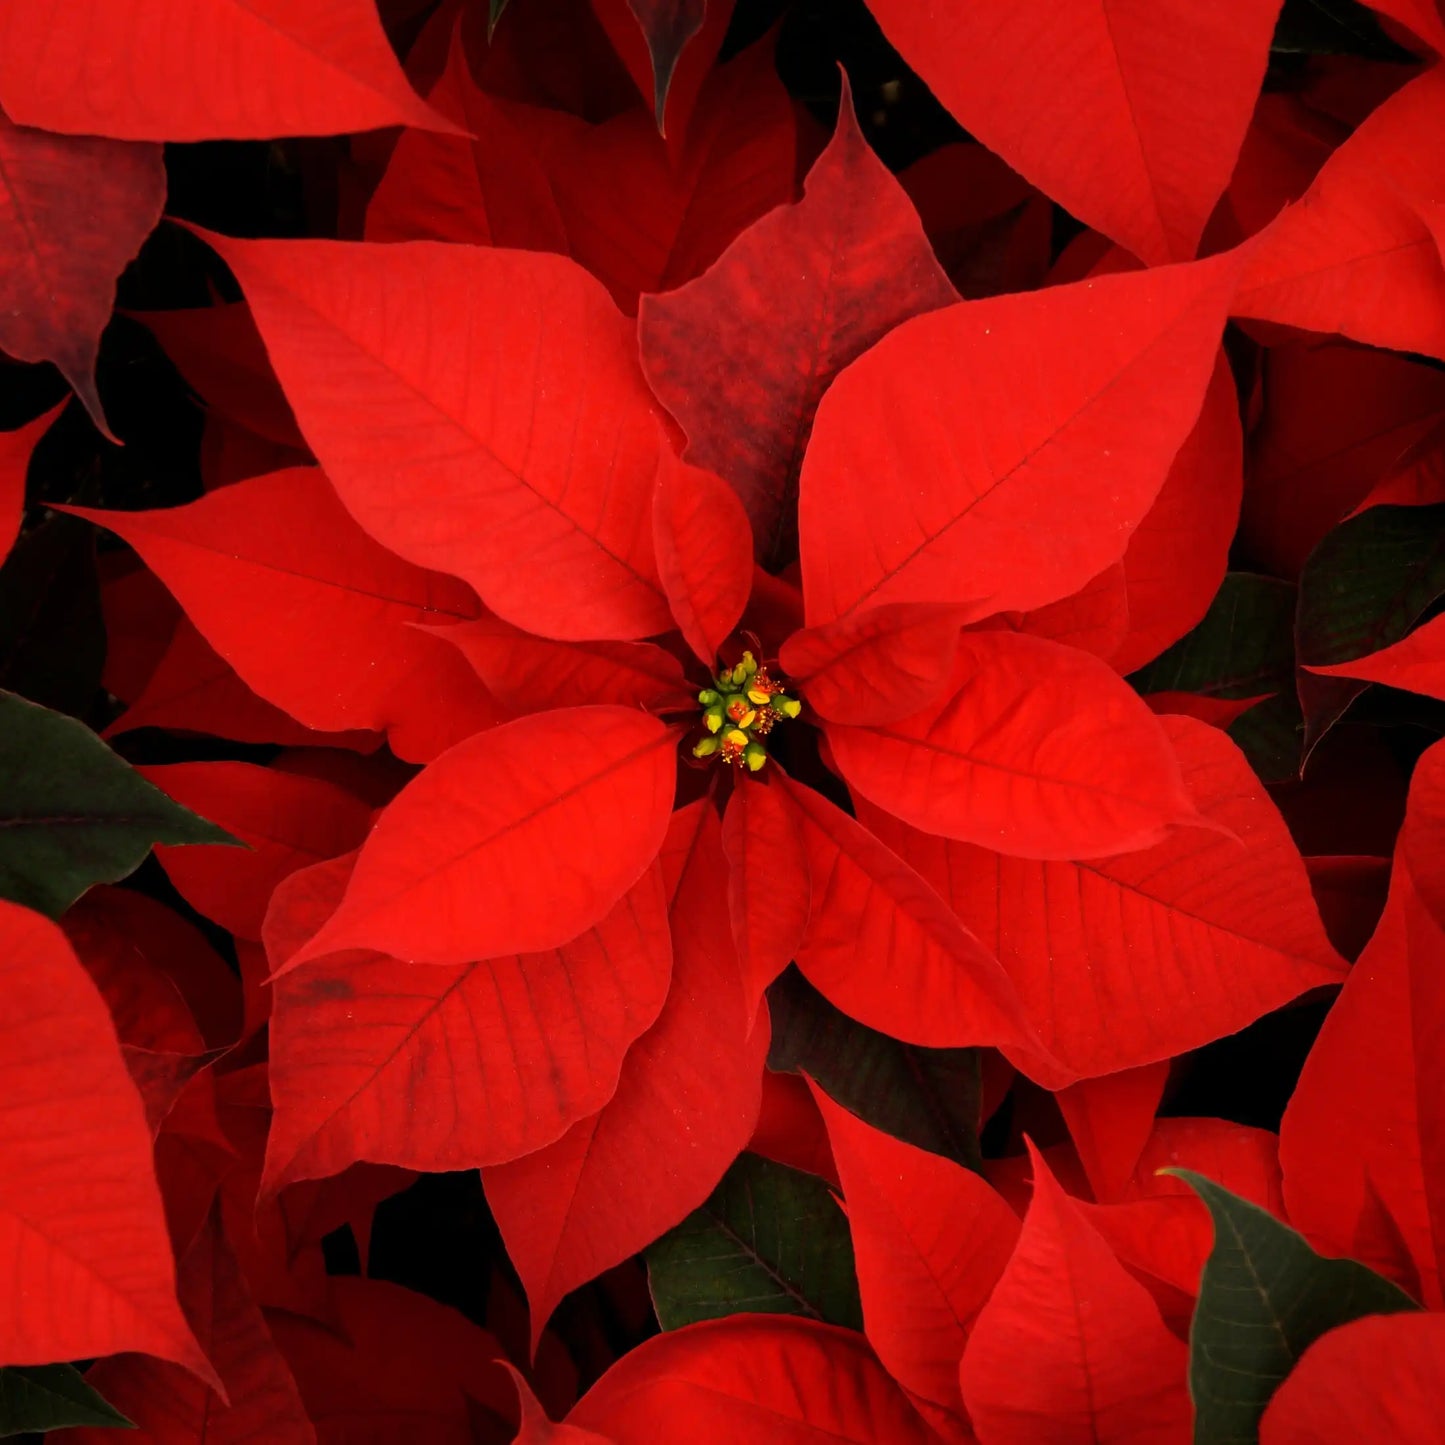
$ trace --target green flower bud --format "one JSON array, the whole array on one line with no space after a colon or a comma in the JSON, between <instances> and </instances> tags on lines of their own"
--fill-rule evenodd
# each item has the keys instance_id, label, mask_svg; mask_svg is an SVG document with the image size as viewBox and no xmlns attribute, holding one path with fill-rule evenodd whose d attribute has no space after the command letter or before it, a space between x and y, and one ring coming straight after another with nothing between
<instances>
[{"instance_id":1,"label":"green flower bud","mask_svg":"<svg viewBox=\"0 0 1445 1445\"><path fill-rule=\"evenodd\" d=\"M716 753L720 745L719 739L714 736L709 736L700 740L695 746L692 751L693 756L700 759L709 757Z\"/></svg>"}]
</instances>

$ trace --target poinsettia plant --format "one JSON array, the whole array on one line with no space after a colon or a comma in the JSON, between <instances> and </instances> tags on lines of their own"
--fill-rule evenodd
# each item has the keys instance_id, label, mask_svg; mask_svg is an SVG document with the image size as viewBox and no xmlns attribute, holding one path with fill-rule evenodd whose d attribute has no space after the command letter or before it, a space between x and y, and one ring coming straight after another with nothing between
<instances>
[{"instance_id":1,"label":"poinsettia plant","mask_svg":"<svg viewBox=\"0 0 1445 1445\"><path fill-rule=\"evenodd\" d=\"M133 1427L151 1440L383 1441L1154 1442L1432 1440L1442 1400L1440 1131L1445 810L1445 254L1445 17L1434 0L1037 5L628 0L0 1L0 348L10 386L0 438L0 961L12 1006L0 1020L0 1434Z\"/></svg>"}]
</instances>

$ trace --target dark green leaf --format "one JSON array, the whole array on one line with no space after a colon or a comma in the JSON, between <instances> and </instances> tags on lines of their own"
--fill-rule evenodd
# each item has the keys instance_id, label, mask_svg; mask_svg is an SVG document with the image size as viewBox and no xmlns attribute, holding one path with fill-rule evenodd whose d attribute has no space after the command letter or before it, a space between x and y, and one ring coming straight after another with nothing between
<instances>
[{"instance_id":1,"label":"dark green leaf","mask_svg":"<svg viewBox=\"0 0 1445 1445\"><path fill-rule=\"evenodd\" d=\"M1293 689L1287 689L1249 708L1227 728L1228 735L1242 750L1256 775L1265 783L1281 783L1298 779L1300 775L1303 732L1303 719L1298 698Z\"/></svg>"},{"instance_id":2,"label":"dark green leaf","mask_svg":"<svg viewBox=\"0 0 1445 1445\"><path fill-rule=\"evenodd\" d=\"M738 1158L708 1201L646 1251L651 1291L659 1322L664 1330L739 1313L795 1314L859 1330L862 1321L851 1239L846 1219L826 1184L816 1177L746 1152Z\"/></svg>"},{"instance_id":3,"label":"dark green leaf","mask_svg":"<svg viewBox=\"0 0 1445 1445\"><path fill-rule=\"evenodd\" d=\"M110 1427L134 1429L135 1425L103 1399L69 1363L38 1366L0 1368L0 1438L31 1431L43 1432L72 1427Z\"/></svg>"},{"instance_id":4,"label":"dark green leaf","mask_svg":"<svg viewBox=\"0 0 1445 1445\"><path fill-rule=\"evenodd\" d=\"M508 4L508 0L490 0L488 22L488 39L490 40L502 15Z\"/></svg>"},{"instance_id":5,"label":"dark green leaf","mask_svg":"<svg viewBox=\"0 0 1445 1445\"><path fill-rule=\"evenodd\" d=\"M0 686L45 706L82 717L96 700L107 646L95 560L94 528L72 517L56 514L21 537L0 569Z\"/></svg>"},{"instance_id":6,"label":"dark green leaf","mask_svg":"<svg viewBox=\"0 0 1445 1445\"><path fill-rule=\"evenodd\" d=\"M1354 1260L1322 1258L1299 1234L1263 1210L1191 1170L1167 1170L1186 1181L1210 1210L1216 1236L1204 1268L1190 1334L1190 1390L1196 1408L1194 1445L1255 1445L1260 1418L1273 1393L1306 1348L1324 1332L1362 1316L1415 1310L1419 1307L1398 1287Z\"/></svg>"},{"instance_id":7,"label":"dark green leaf","mask_svg":"<svg viewBox=\"0 0 1445 1445\"><path fill-rule=\"evenodd\" d=\"M1429 506L1376 506L1342 522L1321 541L1309 558L1301 576L1296 623L1299 663L1318 666L1352 660L1399 641L1445 589L1445 503ZM1305 757L1366 687L1365 683L1300 671L1298 689L1306 720Z\"/></svg>"},{"instance_id":8,"label":"dark green leaf","mask_svg":"<svg viewBox=\"0 0 1445 1445\"><path fill-rule=\"evenodd\" d=\"M850 1019L829 1003L792 967L769 990L773 1037L767 1066L776 1072L806 1072L834 1099L878 1130L943 1156L977 1172L981 1167L978 1143L981 1092L979 1051L971 1049L927 1049L904 1044Z\"/></svg>"},{"instance_id":9,"label":"dark green leaf","mask_svg":"<svg viewBox=\"0 0 1445 1445\"><path fill-rule=\"evenodd\" d=\"M0 896L58 918L91 885L121 879L139 866L154 843L177 844L224 843L241 845L228 833L171 800L139 775L80 722L0 690Z\"/></svg>"}]
</instances>

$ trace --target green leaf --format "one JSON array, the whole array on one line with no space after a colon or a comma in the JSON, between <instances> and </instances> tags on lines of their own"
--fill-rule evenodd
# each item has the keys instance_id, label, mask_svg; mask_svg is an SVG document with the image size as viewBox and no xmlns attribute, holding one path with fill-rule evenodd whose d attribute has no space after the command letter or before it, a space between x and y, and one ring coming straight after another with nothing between
<instances>
[{"instance_id":1,"label":"green leaf","mask_svg":"<svg viewBox=\"0 0 1445 1445\"><path fill-rule=\"evenodd\" d=\"M508 4L508 0L490 0L487 33L489 43L494 34L499 21Z\"/></svg>"},{"instance_id":2,"label":"green leaf","mask_svg":"<svg viewBox=\"0 0 1445 1445\"><path fill-rule=\"evenodd\" d=\"M0 896L58 918L89 886L122 878L139 866L154 843L176 844L220 843L244 846L230 834L178 804L140 776L82 723L0 690Z\"/></svg>"},{"instance_id":3,"label":"green leaf","mask_svg":"<svg viewBox=\"0 0 1445 1445\"><path fill-rule=\"evenodd\" d=\"M1420 1307L1395 1285L1354 1260L1325 1258L1314 1251L1302 1236L1265 1211L1191 1170L1165 1170L1189 1183L1210 1211L1215 1231L1214 1245L1204 1267L1190 1334L1190 1389L1195 1407L1195 1445L1255 1445L1260 1419L1272 1395L1306 1348L1326 1331L1366 1315L1413 1311Z\"/></svg>"},{"instance_id":4,"label":"green leaf","mask_svg":"<svg viewBox=\"0 0 1445 1445\"><path fill-rule=\"evenodd\" d=\"M851 1239L846 1219L826 1184L814 1176L746 1152L738 1158L705 1204L646 1251L650 1285L658 1320L664 1330L739 1313L792 1314L861 1330L862 1320Z\"/></svg>"},{"instance_id":5,"label":"green leaf","mask_svg":"<svg viewBox=\"0 0 1445 1445\"><path fill-rule=\"evenodd\" d=\"M1301 575L1296 625L1299 663L1312 666L1349 661L1400 641L1422 615L1445 591L1445 503L1428 506L1375 506L1339 524L1316 546ZM1305 758L1368 684L1346 678L1324 677L1301 670L1298 692L1305 711Z\"/></svg>"},{"instance_id":6,"label":"green leaf","mask_svg":"<svg viewBox=\"0 0 1445 1445\"><path fill-rule=\"evenodd\" d=\"M806 1072L837 1102L880 1131L950 1159L977 1172L981 1169L978 1139L981 1103L980 1057L976 1049L928 1049L905 1044L858 1023L837 1010L812 987L795 968L789 968L768 992L773 1032L767 1067L776 1072Z\"/></svg>"},{"instance_id":7,"label":"green leaf","mask_svg":"<svg viewBox=\"0 0 1445 1445\"><path fill-rule=\"evenodd\" d=\"M42 1432L72 1427L108 1427L135 1429L134 1423L107 1403L72 1365L52 1364L41 1366L0 1368L0 1438L31 1431Z\"/></svg>"}]
</instances>

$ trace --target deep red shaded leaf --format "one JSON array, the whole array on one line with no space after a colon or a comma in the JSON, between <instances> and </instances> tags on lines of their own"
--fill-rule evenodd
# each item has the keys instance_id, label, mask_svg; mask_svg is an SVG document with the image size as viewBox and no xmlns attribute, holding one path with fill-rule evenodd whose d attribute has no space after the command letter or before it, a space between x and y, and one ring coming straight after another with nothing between
<instances>
[{"instance_id":1,"label":"deep red shaded leaf","mask_svg":"<svg viewBox=\"0 0 1445 1445\"><path fill-rule=\"evenodd\" d=\"M32 421L12 431L0 432L0 563L7 556L20 532L25 510L27 474L33 450L67 403L63 401Z\"/></svg>"},{"instance_id":2,"label":"deep red shaded leaf","mask_svg":"<svg viewBox=\"0 0 1445 1445\"><path fill-rule=\"evenodd\" d=\"M1193 257L1206 220L1229 180L1261 86L1279 5L1276 0L1239 0L1207 11L1181 0L1113 6L1100 0L1074 6L1064 17L1046 3L951 0L923 7L904 0L870 0L870 7L893 44L967 130L1076 216L1153 264Z\"/></svg>"},{"instance_id":3,"label":"deep red shaded leaf","mask_svg":"<svg viewBox=\"0 0 1445 1445\"><path fill-rule=\"evenodd\" d=\"M174 1268L151 1158L151 1140L140 1098L126 1071L107 1006L56 924L14 904L0 901L0 986L7 1003L0 1021L0 1098L0 1264L11 1302L0 1314L0 1360L7 1364L40 1364L133 1350L174 1361L206 1380L214 1377L176 1302Z\"/></svg>"},{"instance_id":4,"label":"deep red shaded leaf","mask_svg":"<svg viewBox=\"0 0 1445 1445\"><path fill-rule=\"evenodd\" d=\"M1369 0L1371 8L1405 26L1434 50L1437 55L1445 54L1445 18L1434 0Z\"/></svg>"},{"instance_id":5,"label":"deep red shaded leaf","mask_svg":"<svg viewBox=\"0 0 1445 1445\"><path fill-rule=\"evenodd\" d=\"M344 504L373 538L419 566L464 577L496 613L532 631L568 639L641 637L671 625L653 560L648 502L667 442L636 361L633 331L595 282L564 257L423 243L381 247L318 241L241 242L208 235L239 279L303 431Z\"/></svg>"},{"instance_id":6,"label":"deep red shaded leaf","mask_svg":"<svg viewBox=\"0 0 1445 1445\"><path fill-rule=\"evenodd\" d=\"M296 1180L334 1175L360 1159L434 1172L502 1163L552 1143L572 1124L602 1108L613 1095L627 1047L658 1018L671 975L671 944L660 872L654 865L596 926L552 951L486 959L455 967L409 964L373 954L338 954L292 971L277 981L270 1029L274 1117L267 1147L266 1194ZM295 876L279 889L267 920L267 951L278 968L316 929L345 891L352 860L338 859Z\"/></svg>"},{"instance_id":7,"label":"deep red shaded leaf","mask_svg":"<svg viewBox=\"0 0 1445 1445\"><path fill-rule=\"evenodd\" d=\"M768 1441L768 1445L878 1445L928 1445L934 1437L855 1332L800 1319L745 1316L698 1324L654 1338L628 1354L603 1376L569 1415L567 1423L600 1433L616 1445L653 1445L658 1439L686 1439L690 1445L735 1445L740 1440Z\"/></svg>"},{"instance_id":8,"label":"deep red shaded leaf","mask_svg":"<svg viewBox=\"0 0 1445 1445\"><path fill-rule=\"evenodd\" d=\"M356 1245L363 1275L367 1274L371 1235L376 1209L381 1203L408 1188L418 1177L414 1172L390 1166L359 1163L326 1180L305 1181L284 1190L276 1200L286 1228L288 1247L293 1257L310 1246L318 1246L335 1228L349 1227Z\"/></svg>"},{"instance_id":9,"label":"deep red shaded leaf","mask_svg":"<svg viewBox=\"0 0 1445 1445\"><path fill-rule=\"evenodd\" d=\"M796 631L783 645L779 658L786 675L801 682L807 705L826 720L863 726L887 724L915 712L941 693L953 673L960 628L978 612L968 605L904 603L883 605L818 627Z\"/></svg>"},{"instance_id":10,"label":"deep red shaded leaf","mask_svg":"<svg viewBox=\"0 0 1445 1445\"><path fill-rule=\"evenodd\" d=\"M1151 1132L1169 1073L1169 1062L1165 1061L1090 1079L1085 1079L1057 1093L1056 1098L1097 1201L1106 1202L1119 1195L1129 1183Z\"/></svg>"},{"instance_id":11,"label":"deep red shaded leaf","mask_svg":"<svg viewBox=\"0 0 1445 1445\"><path fill-rule=\"evenodd\" d=\"M391 1282L342 1276L331 1281L338 1321L336 1330L292 1314L269 1312L267 1322L293 1372L321 1445L377 1445L384 1440L408 1439L433 1445L489 1445L509 1439L510 1432L479 1433L474 1422L478 1411L486 1422L516 1420L516 1393L498 1357L497 1340L453 1309Z\"/></svg>"},{"instance_id":12,"label":"deep red shaded leaf","mask_svg":"<svg viewBox=\"0 0 1445 1445\"><path fill-rule=\"evenodd\" d=\"M721 838L728 862L727 894L733 939L748 1009L755 1010L764 992L797 954L805 937L811 906L811 882L804 849L801 821L787 788L770 780L739 778L727 803Z\"/></svg>"},{"instance_id":13,"label":"deep red shaded leaf","mask_svg":"<svg viewBox=\"0 0 1445 1445\"><path fill-rule=\"evenodd\" d=\"M121 0L39 0L36 4L8 5L0 16L0 105L19 123L72 134L113 136L130 140L266 139L279 136L326 135L397 125L442 125L410 88L380 25L373 0Z\"/></svg>"},{"instance_id":14,"label":"deep red shaded leaf","mask_svg":"<svg viewBox=\"0 0 1445 1445\"><path fill-rule=\"evenodd\" d=\"M559 642L534 636L491 616L437 629L436 635L459 649L494 696L520 714L586 704L613 704L657 711L694 705L696 690L689 686L678 658L653 644L636 642Z\"/></svg>"},{"instance_id":15,"label":"deep red shaded leaf","mask_svg":"<svg viewBox=\"0 0 1445 1445\"><path fill-rule=\"evenodd\" d=\"M1196 265L1114 275L1025 295L968 302L905 322L839 377L822 400L803 469L800 500L804 592L811 626L884 602L989 602L992 610L1028 610L1075 592L1122 556L1130 536L1160 493L1172 461L1201 413L1237 268L1237 257L1223 257Z\"/></svg>"},{"instance_id":16,"label":"deep red shaded leaf","mask_svg":"<svg viewBox=\"0 0 1445 1445\"><path fill-rule=\"evenodd\" d=\"M750 596L753 568L751 530L741 501L719 476L679 462L665 462L660 470L653 499L652 518L657 568L673 615L688 644L709 670L715 667L720 647L737 625Z\"/></svg>"},{"instance_id":17,"label":"deep red shaded leaf","mask_svg":"<svg viewBox=\"0 0 1445 1445\"><path fill-rule=\"evenodd\" d=\"M1167 717L1160 724L1184 767L1184 780L1207 826L1182 829L1147 850L1080 861L1029 861L911 831L879 818L874 829L947 898L964 924L995 950L1013 980L1045 1047L1079 1075L1094 1076L1164 1060L1228 1034L1311 988L1342 981L1345 967L1325 936L1297 848L1278 813L1237 747L1218 730L1191 719Z\"/></svg>"},{"instance_id":18,"label":"deep red shaded leaf","mask_svg":"<svg viewBox=\"0 0 1445 1445\"><path fill-rule=\"evenodd\" d=\"M252 689L312 729L381 731L405 719L418 705L416 676L426 671L434 651L450 652L413 623L475 617L478 609L469 589L450 578L425 572L382 549L351 519L324 476L316 469L295 469L236 483L179 509L129 513L72 509L125 538L168 586L198 629Z\"/></svg>"},{"instance_id":19,"label":"deep red shaded leaf","mask_svg":"<svg viewBox=\"0 0 1445 1445\"><path fill-rule=\"evenodd\" d=\"M52 361L85 405L97 427L110 436L93 377L101 335L111 313L117 277L158 222L165 203L166 180L160 147L125 143L88 136L65 138L17 125L0 114L0 245L7 262L0 274L0 348L21 361ZM33 12L13 7L0 16L0 98L11 118L23 118L11 102L5 71L15 57L12 36L18 17Z\"/></svg>"},{"instance_id":20,"label":"deep red shaded leaf","mask_svg":"<svg viewBox=\"0 0 1445 1445\"><path fill-rule=\"evenodd\" d=\"M750 1152L821 1177L841 1192L841 1186L824 1122L807 1082L800 1075L769 1072L764 1073L761 1109L757 1125L747 1147Z\"/></svg>"},{"instance_id":21,"label":"deep red shaded leaf","mask_svg":"<svg viewBox=\"0 0 1445 1445\"><path fill-rule=\"evenodd\" d=\"M828 738L839 769L856 792L914 827L955 840L993 847L1014 856L1054 859L1111 854L1153 845L1196 817L1167 733L1145 705L1105 664L1076 649L1005 630L962 634L953 679L937 699L910 716L879 727L828 726Z\"/></svg>"},{"instance_id":22,"label":"deep red shaded leaf","mask_svg":"<svg viewBox=\"0 0 1445 1445\"><path fill-rule=\"evenodd\" d=\"M237 935L257 940L272 892L289 873L355 848L370 825L371 810L352 795L328 783L242 762L194 762L140 768L146 778L178 802L220 825L248 847L209 850L161 846L155 854L177 889L196 910Z\"/></svg>"},{"instance_id":23,"label":"deep red shaded leaf","mask_svg":"<svg viewBox=\"0 0 1445 1445\"><path fill-rule=\"evenodd\" d=\"M1322 332L1335 332L1372 345L1445 357L1445 275L1438 247L1418 208L1420 201L1434 199L1445 180L1445 155L1436 147L1420 147L1418 137L1437 129L1445 112L1445 76L1437 66L1399 91L1376 110L1326 163L1303 200L1285 211L1250 249L1233 307L1234 314Z\"/></svg>"},{"instance_id":24,"label":"deep red shaded leaf","mask_svg":"<svg viewBox=\"0 0 1445 1445\"><path fill-rule=\"evenodd\" d=\"M522 1421L513 1445L613 1445L606 1437L572 1425L553 1423L523 1375L502 1361L516 1387Z\"/></svg>"},{"instance_id":25,"label":"deep red shaded leaf","mask_svg":"<svg viewBox=\"0 0 1445 1445\"><path fill-rule=\"evenodd\" d=\"M405 788L380 816L364 845L341 906L315 937L289 960L288 968L342 949L367 948L409 961L459 965L508 953L556 947L599 921L648 868L665 836L674 788L673 733L640 711L598 706L557 710L501 726L453 747ZM565 894L553 886L560 877L569 880Z\"/></svg>"},{"instance_id":26,"label":"deep red shaded leaf","mask_svg":"<svg viewBox=\"0 0 1445 1445\"><path fill-rule=\"evenodd\" d=\"M1102 1238L1061 1189L1041 1157L1031 1146L1035 1188L1019 1242L998 1286L977 1320L959 1368L963 1397L982 1445L1090 1445L1127 1441L1134 1445L1176 1445L1188 1435L1191 1409L1185 1383L1187 1347L1167 1329L1145 1288L1131 1277Z\"/></svg>"},{"instance_id":27,"label":"deep red shaded leaf","mask_svg":"<svg viewBox=\"0 0 1445 1445\"><path fill-rule=\"evenodd\" d=\"M644 297L638 317L643 367L654 390L688 435L688 458L722 476L741 496L753 526L759 557L770 558L794 544L798 474L818 402L837 373L900 322L959 299L938 265L906 196L861 136L845 76L836 134L809 174L802 202L770 212L747 229L702 277L665 295Z\"/></svg>"},{"instance_id":28,"label":"deep red shaded leaf","mask_svg":"<svg viewBox=\"0 0 1445 1445\"><path fill-rule=\"evenodd\" d=\"M854 1247L867 1338L886 1368L903 1386L931 1404L962 1417L957 1367L970 1329L1004 1271L1019 1235L1019 1220L1000 1196L979 1176L946 1159L872 1129L814 1086L813 1092L825 1119L843 1190Z\"/></svg>"},{"instance_id":29,"label":"deep red shaded leaf","mask_svg":"<svg viewBox=\"0 0 1445 1445\"><path fill-rule=\"evenodd\" d=\"M1437 617L1419 627L1397 643L1355 660L1339 664L1311 667L1309 671L1329 676L1351 678L1445 699L1445 624L1445 618Z\"/></svg>"},{"instance_id":30,"label":"deep red shaded leaf","mask_svg":"<svg viewBox=\"0 0 1445 1445\"><path fill-rule=\"evenodd\" d=\"M134 1355L102 1360L86 1375L89 1383L140 1427L136 1440L152 1445L242 1445L260 1439L280 1445L315 1445L317 1438L287 1364L274 1343L221 1228L218 1211L214 1210L178 1266L178 1292L188 1319L213 1362L226 1390L226 1402L217 1401L208 1386L172 1365ZM104 1445L110 1433L82 1429L73 1438L85 1445Z\"/></svg>"},{"instance_id":31,"label":"deep red shaded leaf","mask_svg":"<svg viewBox=\"0 0 1445 1445\"><path fill-rule=\"evenodd\" d=\"M788 790L797 810L811 883L811 907L808 928L795 960L810 982L843 1012L877 1030L928 1048L976 1044L994 1045L1053 1083L1058 1071L1041 1053L1013 990L994 956L966 929L931 886L871 832L811 789L790 784Z\"/></svg>"},{"instance_id":32,"label":"deep red shaded leaf","mask_svg":"<svg viewBox=\"0 0 1445 1445\"><path fill-rule=\"evenodd\" d=\"M559 1141L536 1153L482 1173L486 1195L531 1305L533 1343L563 1295L645 1247L705 1200L752 1133L758 1115L763 1065L771 1035L765 1014L746 1009L737 965L718 941L729 937L725 876L727 866L716 812L704 800L676 814L660 861L672 890L673 985L659 1019L629 1050L614 1097L600 1113L573 1126Z\"/></svg>"},{"instance_id":33,"label":"deep red shaded leaf","mask_svg":"<svg viewBox=\"0 0 1445 1445\"><path fill-rule=\"evenodd\" d=\"M1445 1316L1408 1313L1359 1319L1327 1332L1309 1347L1274 1394L1260 1422L1260 1445L1352 1445L1373 1440L1399 1445L1428 1445L1438 1437L1439 1422L1445 1410Z\"/></svg>"},{"instance_id":34,"label":"deep red shaded leaf","mask_svg":"<svg viewBox=\"0 0 1445 1445\"><path fill-rule=\"evenodd\" d=\"M161 659L129 707L102 735L109 737L148 726L205 734L242 742L300 746L330 745L368 751L381 746L380 735L356 730L325 735L307 727L254 693L187 619L182 616Z\"/></svg>"},{"instance_id":35,"label":"deep red shaded leaf","mask_svg":"<svg viewBox=\"0 0 1445 1445\"><path fill-rule=\"evenodd\" d=\"M1234 378L1223 354L1217 362L1199 419L1177 454L1159 494L1130 539L1122 564L1128 619L1128 635L1107 658L1120 674L1132 673L1187 633L1205 614L1225 576L1230 548L1237 527L1243 482L1243 436Z\"/></svg>"}]
</instances>

